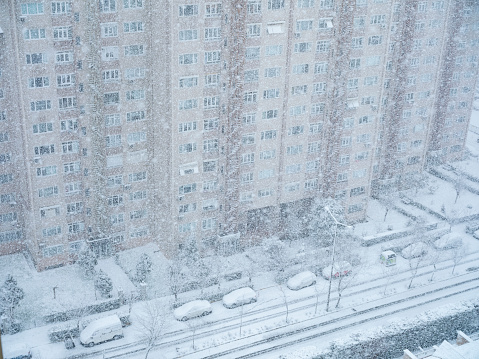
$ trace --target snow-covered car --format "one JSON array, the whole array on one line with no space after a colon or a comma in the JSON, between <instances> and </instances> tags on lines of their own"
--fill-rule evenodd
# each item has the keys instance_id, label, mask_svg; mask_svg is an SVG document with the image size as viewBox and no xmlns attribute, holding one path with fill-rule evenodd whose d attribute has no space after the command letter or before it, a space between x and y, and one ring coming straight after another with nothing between
<instances>
[{"instance_id":1,"label":"snow-covered car","mask_svg":"<svg viewBox=\"0 0 479 359\"><path fill-rule=\"evenodd\" d=\"M123 337L123 333L121 321L117 315L112 315L107 317L101 318L93 321L85 327L82 331L80 335L80 341L82 345L90 347L96 344L111 340L115 340L119 339Z\"/></svg>"},{"instance_id":2,"label":"snow-covered car","mask_svg":"<svg viewBox=\"0 0 479 359\"><path fill-rule=\"evenodd\" d=\"M223 305L227 308L231 309L242 305L247 304L253 303L257 301L257 295L255 291L249 287L244 287L246 288L241 288L233 291L223 297Z\"/></svg>"},{"instance_id":3,"label":"snow-covered car","mask_svg":"<svg viewBox=\"0 0 479 359\"><path fill-rule=\"evenodd\" d=\"M471 234L472 234L476 231L479 230L479 221L473 221L475 222L471 222L466 225L466 230L465 228L466 233Z\"/></svg>"},{"instance_id":4,"label":"snow-covered car","mask_svg":"<svg viewBox=\"0 0 479 359\"><path fill-rule=\"evenodd\" d=\"M316 283L316 275L313 273L309 271L304 271L290 278L287 282L287 287L292 290L299 290L306 287L313 285Z\"/></svg>"},{"instance_id":5,"label":"snow-covered car","mask_svg":"<svg viewBox=\"0 0 479 359\"><path fill-rule=\"evenodd\" d=\"M401 255L406 259L415 258L420 257L428 253L428 247L425 243L421 242L416 242L418 243L413 243L406 247L401 251Z\"/></svg>"},{"instance_id":6,"label":"snow-covered car","mask_svg":"<svg viewBox=\"0 0 479 359\"><path fill-rule=\"evenodd\" d=\"M440 238L434 242L434 247L441 250L455 248L460 247L462 244L462 238L458 235L454 233L449 233L445 235L444 235Z\"/></svg>"},{"instance_id":7,"label":"snow-covered car","mask_svg":"<svg viewBox=\"0 0 479 359\"><path fill-rule=\"evenodd\" d=\"M334 263L333 271L332 274L333 278L336 278L350 274L352 270L352 267L350 263L345 261L339 261ZM322 275L324 278L329 280L331 273L331 265L329 265L322 270Z\"/></svg>"},{"instance_id":8,"label":"snow-covered car","mask_svg":"<svg viewBox=\"0 0 479 359\"><path fill-rule=\"evenodd\" d=\"M475 239L479 239L479 230L476 230L473 234L473 236Z\"/></svg>"},{"instance_id":9,"label":"snow-covered car","mask_svg":"<svg viewBox=\"0 0 479 359\"><path fill-rule=\"evenodd\" d=\"M189 319L210 314L212 310L210 303L206 300L196 300L187 303L181 306L174 310L174 315L176 319L181 321L185 321Z\"/></svg>"}]
</instances>

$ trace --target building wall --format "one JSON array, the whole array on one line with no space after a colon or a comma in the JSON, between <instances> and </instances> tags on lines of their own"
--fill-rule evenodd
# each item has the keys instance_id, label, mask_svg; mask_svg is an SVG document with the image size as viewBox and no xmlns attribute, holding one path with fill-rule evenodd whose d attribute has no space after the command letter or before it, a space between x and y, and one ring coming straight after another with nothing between
<instances>
[{"instance_id":1,"label":"building wall","mask_svg":"<svg viewBox=\"0 0 479 359\"><path fill-rule=\"evenodd\" d=\"M432 1L278 0L213 2L172 0L163 2L137 1L30 2L11 0L2 4L3 47L15 56L1 56L0 89L5 90L0 106L7 110L8 120L1 123L14 137L15 161L0 163L2 174L12 173L19 180L1 184L1 193L19 192L21 201L0 203L1 213L16 212L19 237L0 243L2 254L27 248L39 270L73 261L84 242L101 256L156 240L164 251L171 254L188 239L207 249L238 232L244 242L283 231L285 213L293 209L301 214L314 197L330 196L342 201L351 222L364 219L372 182L402 179L421 170L427 163L461 159L477 73L478 7L472 1ZM10 231L11 223L1 223L2 231ZM11 146L0 142L1 154Z\"/></svg>"}]
</instances>

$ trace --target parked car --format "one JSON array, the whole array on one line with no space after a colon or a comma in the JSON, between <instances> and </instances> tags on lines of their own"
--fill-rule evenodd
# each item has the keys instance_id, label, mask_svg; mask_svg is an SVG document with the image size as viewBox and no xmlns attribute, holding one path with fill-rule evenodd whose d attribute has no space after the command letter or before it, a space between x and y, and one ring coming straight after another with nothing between
<instances>
[{"instance_id":1,"label":"parked car","mask_svg":"<svg viewBox=\"0 0 479 359\"><path fill-rule=\"evenodd\" d=\"M227 308L231 309L245 304L249 304L257 301L257 295L255 291L249 287L244 287L246 288L241 288L233 291L223 297L223 305Z\"/></svg>"},{"instance_id":2,"label":"parked car","mask_svg":"<svg viewBox=\"0 0 479 359\"><path fill-rule=\"evenodd\" d=\"M385 266L391 266L396 265L396 253L395 255L394 251L388 250L387 251L383 251L380 256L381 263L385 264Z\"/></svg>"},{"instance_id":3,"label":"parked car","mask_svg":"<svg viewBox=\"0 0 479 359\"><path fill-rule=\"evenodd\" d=\"M346 261L339 261L334 263L334 266L332 274L333 278L337 278L343 276L349 275L352 271L352 267L350 263ZM329 265L322 270L322 275L324 278L329 280L331 272L331 265Z\"/></svg>"},{"instance_id":4,"label":"parked car","mask_svg":"<svg viewBox=\"0 0 479 359\"><path fill-rule=\"evenodd\" d=\"M203 316L210 314L212 310L210 303L206 300L196 300L187 303L179 307L174 310L174 315L177 320L184 321L191 319L196 317Z\"/></svg>"},{"instance_id":5,"label":"parked car","mask_svg":"<svg viewBox=\"0 0 479 359\"><path fill-rule=\"evenodd\" d=\"M473 236L475 239L479 239L479 230L476 230L473 234Z\"/></svg>"},{"instance_id":6,"label":"parked car","mask_svg":"<svg viewBox=\"0 0 479 359\"><path fill-rule=\"evenodd\" d=\"M420 257L428 253L428 248L426 244L422 242L416 242L418 243L413 243L406 247L401 251L401 255L406 259L415 258Z\"/></svg>"},{"instance_id":7,"label":"parked car","mask_svg":"<svg viewBox=\"0 0 479 359\"><path fill-rule=\"evenodd\" d=\"M299 290L306 287L313 285L316 283L316 275L313 273L309 271L304 271L290 278L287 282L287 287L292 290Z\"/></svg>"},{"instance_id":8,"label":"parked car","mask_svg":"<svg viewBox=\"0 0 479 359\"><path fill-rule=\"evenodd\" d=\"M479 221L475 221L470 223L466 226L465 232L469 234L473 234L475 231L479 230Z\"/></svg>"},{"instance_id":9,"label":"parked car","mask_svg":"<svg viewBox=\"0 0 479 359\"><path fill-rule=\"evenodd\" d=\"M117 315L113 315L99 319L94 320L83 329L80 335L80 341L82 345L86 346L91 347L96 344L111 340L115 340L119 339L123 337L123 331L121 321Z\"/></svg>"},{"instance_id":10,"label":"parked car","mask_svg":"<svg viewBox=\"0 0 479 359\"><path fill-rule=\"evenodd\" d=\"M441 250L455 248L460 247L462 244L462 239L460 236L455 233L449 233L445 235L444 235L440 238L434 242L434 247Z\"/></svg>"}]
</instances>

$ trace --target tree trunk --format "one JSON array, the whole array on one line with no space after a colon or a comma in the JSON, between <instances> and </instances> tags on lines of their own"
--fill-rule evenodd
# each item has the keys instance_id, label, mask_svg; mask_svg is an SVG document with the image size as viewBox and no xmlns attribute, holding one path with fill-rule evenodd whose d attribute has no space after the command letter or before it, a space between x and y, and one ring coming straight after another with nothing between
<instances>
[{"instance_id":1,"label":"tree trunk","mask_svg":"<svg viewBox=\"0 0 479 359\"><path fill-rule=\"evenodd\" d=\"M146 354L145 355L145 359L147 359L149 354L149 353L153 347L153 346L150 345L147 350Z\"/></svg>"},{"instance_id":2,"label":"tree trunk","mask_svg":"<svg viewBox=\"0 0 479 359\"><path fill-rule=\"evenodd\" d=\"M456 191L456 196L454 204L455 203L456 205L460 192L459 191Z\"/></svg>"},{"instance_id":3,"label":"tree trunk","mask_svg":"<svg viewBox=\"0 0 479 359\"><path fill-rule=\"evenodd\" d=\"M385 217L384 215L384 220L383 220L385 223L387 215L389 211L389 208L386 208Z\"/></svg>"}]
</instances>

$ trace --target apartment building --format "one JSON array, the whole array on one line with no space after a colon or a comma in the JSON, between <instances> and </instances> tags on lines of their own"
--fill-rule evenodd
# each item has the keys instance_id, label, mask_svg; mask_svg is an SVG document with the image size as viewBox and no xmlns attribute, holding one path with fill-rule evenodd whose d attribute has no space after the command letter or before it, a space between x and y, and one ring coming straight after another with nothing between
<instances>
[{"instance_id":1,"label":"apartment building","mask_svg":"<svg viewBox=\"0 0 479 359\"><path fill-rule=\"evenodd\" d=\"M479 8L475 1L311 0L150 1L144 0L26 1L10 0L0 3L0 167L0 253L27 252L39 270L73 262L82 246L90 246L100 257L153 241L170 254L187 241L194 239L203 250L233 251L240 243L252 241L272 233L288 233L288 223L305 212L314 197L333 197L342 202L351 222L363 220L372 183L384 183L420 172L426 165L462 158L475 81L478 74Z\"/></svg>"}]
</instances>

